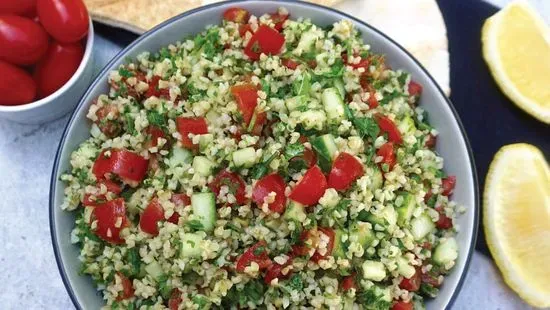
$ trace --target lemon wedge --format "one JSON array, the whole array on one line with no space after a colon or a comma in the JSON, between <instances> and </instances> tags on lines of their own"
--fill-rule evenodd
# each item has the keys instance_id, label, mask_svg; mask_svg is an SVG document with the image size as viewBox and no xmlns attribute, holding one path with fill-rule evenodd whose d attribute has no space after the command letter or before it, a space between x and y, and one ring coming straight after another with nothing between
<instances>
[{"instance_id":1,"label":"lemon wedge","mask_svg":"<svg viewBox=\"0 0 550 310\"><path fill-rule=\"evenodd\" d=\"M482 28L482 40L483 56L494 78L501 89L517 106L541 121L550 124L550 29L532 8L524 1L520 0L510 4L487 20Z\"/></svg>"},{"instance_id":2,"label":"lemon wedge","mask_svg":"<svg viewBox=\"0 0 550 310\"><path fill-rule=\"evenodd\" d=\"M494 158L490 166L485 185L483 219L486 239L492 255L504 277L506 283L522 297L528 303L537 307L550 307L550 169L543 155L539 149L529 144L512 144L501 148Z\"/></svg>"}]
</instances>

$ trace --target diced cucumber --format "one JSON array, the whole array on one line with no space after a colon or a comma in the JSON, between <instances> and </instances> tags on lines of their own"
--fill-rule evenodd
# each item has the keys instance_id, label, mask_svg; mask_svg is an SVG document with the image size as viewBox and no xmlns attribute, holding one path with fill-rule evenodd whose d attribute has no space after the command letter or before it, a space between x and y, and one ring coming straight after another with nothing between
<instances>
[{"instance_id":1,"label":"diced cucumber","mask_svg":"<svg viewBox=\"0 0 550 310\"><path fill-rule=\"evenodd\" d=\"M364 278L369 280L376 281L381 281L385 279L386 277L386 272L384 264L382 262L369 260L365 260L362 265L363 275Z\"/></svg>"},{"instance_id":2,"label":"diced cucumber","mask_svg":"<svg viewBox=\"0 0 550 310\"><path fill-rule=\"evenodd\" d=\"M334 242L332 255L336 258L345 258L346 256L346 250L347 246L346 245L342 240L344 233L341 229L337 229L333 232L335 232Z\"/></svg>"},{"instance_id":3,"label":"diced cucumber","mask_svg":"<svg viewBox=\"0 0 550 310\"><path fill-rule=\"evenodd\" d=\"M248 147L246 148L238 150L232 153L233 163L234 163L236 167L250 168L251 167L255 164L256 160L256 150L252 147Z\"/></svg>"},{"instance_id":4,"label":"diced cucumber","mask_svg":"<svg viewBox=\"0 0 550 310\"><path fill-rule=\"evenodd\" d=\"M378 167L374 167L372 170L373 172L371 176L371 184L370 188L372 191L382 188L384 180L383 175L381 171Z\"/></svg>"},{"instance_id":5,"label":"diced cucumber","mask_svg":"<svg viewBox=\"0 0 550 310\"><path fill-rule=\"evenodd\" d=\"M319 162L322 170L327 172L331 170L333 160L335 159L338 150L333 136L330 134L326 134L315 138L311 141L312 148L319 154Z\"/></svg>"},{"instance_id":6,"label":"diced cucumber","mask_svg":"<svg viewBox=\"0 0 550 310\"><path fill-rule=\"evenodd\" d=\"M402 203L397 209L398 218L397 223L401 226L403 226L410 221L410 219L416 206L416 202L413 195L405 192L400 196L404 198Z\"/></svg>"},{"instance_id":7,"label":"diced cucumber","mask_svg":"<svg viewBox=\"0 0 550 310\"><path fill-rule=\"evenodd\" d=\"M285 211L284 215L284 219L289 220L295 221L299 223L304 222L307 216L305 212L304 205L301 204L292 200L291 200Z\"/></svg>"},{"instance_id":8,"label":"diced cucumber","mask_svg":"<svg viewBox=\"0 0 550 310\"><path fill-rule=\"evenodd\" d=\"M359 217L361 220L365 219L373 225L378 224L384 227L395 225L397 222L397 213L395 209L391 206L385 206L383 210L377 215L370 213L367 214L366 217L360 213Z\"/></svg>"},{"instance_id":9,"label":"diced cucumber","mask_svg":"<svg viewBox=\"0 0 550 310\"><path fill-rule=\"evenodd\" d=\"M406 258L402 257L398 257L397 260L397 269L400 274L406 278L409 279L415 274L416 270L408 261Z\"/></svg>"},{"instance_id":10,"label":"diced cucumber","mask_svg":"<svg viewBox=\"0 0 550 310\"><path fill-rule=\"evenodd\" d=\"M201 250L200 245L203 241L205 237L204 233L199 232L197 233L185 233L181 239L182 244L179 255L182 258L197 258L201 257L202 253L202 248Z\"/></svg>"},{"instance_id":11,"label":"diced cucumber","mask_svg":"<svg viewBox=\"0 0 550 310\"><path fill-rule=\"evenodd\" d=\"M215 166L215 164L205 156L197 156L193 158L193 164L192 166L195 171L200 175L205 177L211 175L212 171Z\"/></svg>"},{"instance_id":12,"label":"diced cucumber","mask_svg":"<svg viewBox=\"0 0 550 310\"><path fill-rule=\"evenodd\" d=\"M169 159L169 163L170 167L175 167L191 163L193 157L192 152L184 148L180 147L179 148L177 145L172 148L172 153Z\"/></svg>"},{"instance_id":13,"label":"diced cucumber","mask_svg":"<svg viewBox=\"0 0 550 310\"><path fill-rule=\"evenodd\" d=\"M322 100L327 116L329 123L338 124L345 118L345 111L343 99L340 94L339 90L333 87L323 90L322 96Z\"/></svg>"},{"instance_id":14,"label":"diced cucumber","mask_svg":"<svg viewBox=\"0 0 550 310\"><path fill-rule=\"evenodd\" d=\"M455 238L451 237L445 239L439 243L436 247L434 251L433 258L434 262L440 265L445 265L451 262L456 260L458 256L458 245Z\"/></svg>"},{"instance_id":15,"label":"diced cucumber","mask_svg":"<svg viewBox=\"0 0 550 310\"><path fill-rule=\"evenodd\" d=\"M424 213L418 217L411 220L411 232L415 240L420 240L427 236L429 234L435 229L435 225L431 218L426 214Z\"/></svg>"},{"instance_id":16,"label":"diced cucumber","mask_svg":"<svg viewBox=\"0 0 550 310\"><path fill-rule=\"evenodd\" d=\"M401 133L401 134L405 134L410 135L415 133L416 129L416 127L414 121L410 115L406 115L398 124L398 128Z\"/></svg>"},{"instance_id":17,"label":"diced cucumber","mask_svg":"<svg viewBox=\"0 0 550 310\"><path fill-rule=\"evenodd\" d=\"M367 249L372 243L375 239L374 232L372 231L371 224L366 222L357 222L352 224L350 228L350 238L355 237L358 243L362 245L363 249Z\"/></svg>"},{"instance_id":18,"label":"diced cucumber","mask_svg":"<svg viewBox=\"0 0 550 310\"><path fill-rule=\"evenodd\" d=\"M214 228L217 217L215 201L215 195L211 192L204 192L202 193L196 193L192 194L191 199L191 204L194 216L199 220L202 225L205 232L212 232Z\"/></svg>"},{"instance_id":19,"label":"diced cucumber","mask_svg":"<svg viewBox=\"0 0 550 310\"><path fill-rule=\"evenodd\" d=\"M214 139L213 134L201 134L199 138L199 149L202 151L204 151L207 147L209 145L213 142Z\"/></svg>"},{"instance_id":20,"label":"diced cucumber","mask_svg":"<svg viewBox=\"0 0 550 310\"><path fill-rule=\"evenodd\" d=\"M298 96L292 97L286 100L285 102L286 106L289 111L294 111L298 109L306 104L306 96L300 95Z\"/></svg>"},{"instance_id":21,"label":"diced cucumber","mask_svg":"<svg viewBox=\"0 0 550 310\"><path fill-rule=\"evenodd\" d=\"M145 270L147 273L148 274L156 280L160 279L164 274L164 273L161 266L160 265L157 261L152 261L152 262L147 265L146 264Z\"/></svg>"},{"instance_id":22,"label":"diced cucumber","mask_svg":"<svg viewBox=\"0 0 550 310\"><path fill-rule=\"evenodd\" d=\"M301 78L297 78L293 83L292 85L293 89L293 93L297 96L302 96L300 95L308 96L311 88L311 75L307 72L306 72L301 75ZM290 107L289 110L291 110Z\"/></svg>"},{"instance_id":23,"label":"diced cucumber","mask_svg":"<svg viewBox=\"0 0 550 310\"><path fill-rule=\"evenodd\" d=\"M338 79L334 79L333 85L338 91L342 99L346 97L346 92L343 81L342 79L336 78Z\"/></svg>"},{"instance_id":24,"label":"diced cucumber","mask_svg":"<svg viewBox=\"0 0 550 310\"><path fill-rule=\"evenodd\" d=\"M296 48L296 50L307 52L311 49L318 38L318 34L312 31L303 32Z\"/></svg>"}]
</instances>

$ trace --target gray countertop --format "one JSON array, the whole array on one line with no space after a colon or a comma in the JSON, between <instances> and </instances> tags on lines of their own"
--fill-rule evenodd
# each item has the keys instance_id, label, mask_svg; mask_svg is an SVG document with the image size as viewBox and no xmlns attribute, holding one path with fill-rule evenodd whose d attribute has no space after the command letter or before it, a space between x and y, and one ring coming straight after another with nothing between
<instances>
[{"instance_id":1,"label":"gray countertop","mask_svg":"<svg viewBox=\"0 0 550 310\"><path fill-rule=\"evenodd\" d=\"M48 211L48 199L51 171L59 140L69 116L65 116L61 119L44 125L22 125L0 120L0 297L2 309L74 309L60 277L53 254L50 237ZM466 281L453 309L498 309L502 310L529 309L503 282L500 275L489 258L475 252ZM112 45L103 45L103 49L96 51L96 63L102 64L116 53L119 47ZM550 2L539 0L533 2L550 23ZM510 0L490 0L496 4L504 4Z\"/></svg>"}]
</instances>

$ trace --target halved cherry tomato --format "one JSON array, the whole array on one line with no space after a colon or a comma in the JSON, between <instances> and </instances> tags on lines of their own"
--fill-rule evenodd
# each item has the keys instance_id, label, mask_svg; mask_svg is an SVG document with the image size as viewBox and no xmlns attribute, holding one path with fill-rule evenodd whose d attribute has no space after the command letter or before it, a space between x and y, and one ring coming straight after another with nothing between
<instances>
[{"instance_id":1,"label":"halved cherry tomato","mask_svg":"<svg viewBox=\"0 0 550 310\"><path fill-rule=\"evenodd\" d=\"M94 207L106 201L106 195L104 194L96 195L98 196L93 197L89 194L85 194L83 198L82 205L87 206ZM122 189L118 184L110 180L103 179L98 181L98 188L100 189L102 184L106 187L107 191L113 193L117 195L121 193Z\"/></svg>"},{"instance_id":2,"label":"halved cherry tomato","mask_svg":"<svg viewBox=\"0 0 550 310\"><path fill-rule=\"evenodd\" d=\"M356 180L364 174L364 169L362 164L357 158L350 154L345 152L341 152L337 157L334 162L332 168L328 177L328 187L333 188L340 191L344 191L348 189L352 184Z\"/></svg>"},{"instance_id":3,"label":"halved cherry tomato","mask_svg":"<svg viewBox=\"0 0 550 310\"><path fill-rule=\"evenodd\" d=\"M409 82L408 91L410 96L420 96L422 92L423 88L420 84L412 80Z\"/></svg>"},{"instance_id":4,"label":"halved cherry tomato","mask_svg":"<svg viewBox=\"0 0 550 310\"><path fill-rule=\"evenodd\" d=\"M37 0L37 12L41 23L49 34L57 40L57 41L67 43L73 43L78 41L85 37L88 32L90 22L88 12L85 5L82 0Z\"/></svg>"},{"instance_id":5,"label":"halved cherry tomato","mask_svg":"<svg viewBox=\"0 0 550 310\"><path fill-rule=\"evenodd\" d=\"M178 117L176 120L177 124L177 128L182 137L181 141L184 147L191 149L197 148L197 145L193 144L192 140L189 136L191 133L196 135L208 133L208 126L204 117Z\"/></svg>"},{"instance_id":6,"label":"halved cherry tomato","mask_svg":"<svg viewBox=\"0 0 550 310\"><path fill-rule=\"evenodd\" d=\"M157 236L159 232L158 226L158 222L165 220L164 215L164 210L159 202L157 198L153 198L141 215L139 224L142 231L143 231L154 236Z\"/></svg>"},{"instance_id":7,"label":"halved cherry tomato","mask_svg":"<svg viewBox=\"0 0 550 310\"><path fill-rule=\"evenodd\" d=\"M392 310L413 310L413 304L410 302L397 301L392 307Z\"/></svg>"},{"instance_id":8,"label":"halved cherry tomato","mask_svg":"<svg viewBox=\"0 0 550 310\"><path fill-rule=\"evenodd\" d=\"M247 32L251 32L252 34L252 29L250 24L243 24L239 26L239 33L241 37L245 37L245 36Z\"/></svg>"},{"instance_id":9,"label":"halved cherry tomato","mask_svg":"<svg viewBox=\"0 0 550 310\"><path fill-rule=\"evenodd\" d=\"M274 24L274 28L278 31L280 32L283 28L284 22L289 18L289 14L281 14L277 12L278 13L274 13L270 14L271 19Z\"/></svg>"},{"instance_id":10,"label":"halved cherry tomato","mask_svg":"<svg viewBox=\"0 0 550 310\"><path fill-rule=\"evenodd\" d=\"M217 175L212 182L208 185L211 190L217 195L219 195L220 189L224 185L229 188L229 192L235 196L236 200L236 204L241 205L246 203L245 190L245 183L241 177L237 173L231 172L227 170L221 170Z\"/></svg>"},{"instance_id":11,"label":"halved cherry tomato","mask_svg":"<svg viewBox=\"0 0 550 310\"><path fill-rule=\"evenodd\" d=\"M33 14L35 14L36 6L36 0L2 0L0 3L0 14L4 15L11 14L29 17L32 17Z\"/></svg>"},{"instance_id":12,"label":"halved cherry tomato","mask_svg":"<svg viewBox=\"0 0 550 310\"><path fill-rule=\"evenodd\" d=\"M185 194L177 194L173 193L170 200L177 206L186 206L190 205L191 202L190 197ZM174 211L172 215L167 221L177 225L179 221L180 216L178 212Z\"/></svg>"},{"instance_id":13,"label":"halved cherry tomato","mask_svg":"<svg viewBox=\"0 0 550 310\"><path fill-rule=\"evenodd\" d=\"M420 268L416 268L416 271L413 276L409 279L404 277L401 281L399 285L400 288L411 292L415 292L419 290L422 281L421 280L421 272Z\"/></svg>"},{"instance_id":14,"label":"halved cherry tomato","mask_svg":"<svg viewBox=\"0 0 550 310\"><path fill-rule=\"evenodd\" d=\"M343 278L341 284L342 290L345 291L352 289L352 288L357 290L357 286L355 282L355 275L351 275Z\"/></svg>"},{"instance_id":15,"label":"halved cherry tomato","mask_svg":"<svg viewBox=\"0 0 550 310\"><path fill-rule=\"evenodd\" d=\"M18 65L29 65L34 64L40 60L47 52L49 39L45 30L38 24L28 18L12 15L0 16L0 59Z\"/></svg>"},{"instance_id":16,"label":"halved cherry tomato","mask_svg":"<svg viewBox=\"0 0 550 310\"><path fill-rule=\"evenodd\" d=\"M396 164L397 160L394 150L394 146L392 142L388 142L383 145L377 150L377 156L381 156L383 158L381 163L379 164L387 164L390 170L393 169L394 165Z\"/></svg>"},{"instance_id":17,"label":"halved cherry tomato","mask_svg":"<svg viewBox=\"0 0 550 310\"><path fill-rule=\"evenodd\" d=\"M381 132L389 134L388 135L388 137L389 141L397 144L401 144L402 142L402 138L399 129L393 121L387 117L380 114L376 114L378 115L375 115L375 120L377 121L378 125L380 128Z\"/></svg>"},{"instance_id":18,"label":"halved cherry tomato","mask_svg":"<svg viewBox=\"0 0 550 310\"><path fill-rule=\"evenodd\" d=\"M453 193L454 189L456 185L456 177L454 176L448 176L442 180L442 189L443 187L442 195L447 196L451 196Z\"/></svg>"},{"instance_id":19,"label":"halved cherry tomato","mask_svg":"<svg viewBox=\"0 0 550 310\"><path fill-rule=\"evenodd\" d=\"M321 260L331 255L334 245L335 233L333 229L329 228L321 227L317 227L317 231L325 235L329 238L328 243L326 247L326 252L323 254L320 253L319 249L317 249L311 258L311 260L317 263ZM319 240L321 240L323 236L319 235Z\"/></svg>"},{"instance_id":20,"label":"halved cherry tomato","mask_svg":"<svg viewBox=\"0 0 550 310\"><path fill-rule=\"evenodd\" d=\"M168 308L171 310L178 310L179 306L183 301L182 294L180 290L176 288L174 288L171 293L170 299L168 301Z\"/></svg>"},{"instance_id":21,"label":"halved cherry tomato","mask_svg":"<svg viewBox=\"0 0 550 310\"><path fill-rule=\"evenodd\" d=\"M0 95L0 105L16 105L30 103L35 99L37 90L36 89L36 84L30 75L24 70L4 61L0 60Z\"/></svg>"},{"instance_id":22,"label":"halved cherry tomato","mask_svg":"<svg viewBox=\"0 0 550 310\"><path fill-rule=\"evenodd\" d=\"M161 77L156 75L151 78L151 81L147 84L149 84L149 86L146 93L145 92L145 97L147 98L155 96L155 97L165 99L169 99L170 97L169 89L167 88L159 89L159 82L161 79Z\"/></svg>"},{"instance_id":23,"label":"halved cherry tomato","mask_svg":"<svg viewBox=\"0 0 550 310\"><path fill-rule=\"evenodd\" d=\"M442 206L440 206L435 208L435 210L437 210L439 214L439 217L437 222L436 223L436 227L440 229L449 229L453 227L453 223L451 218L447 217L444 210Z\"/></svg>"},{"instance_id":24,"label":"halved cherry tomato","mask_svg":"<svg viewBox=\"0 0 550 310\"><path fill-rule=\"evenodd\" d=\"M289 257L287 261L283 265L276 263L274 263L270 266L268 268L266 272L264 277L264 281L267 285L271 285L272 280L276 279L283 280L289 278L291 274L291 271L288 271L288 273L284 274L282 272L284 268L292 264L293 258Z\"/></svg>"},{"instance_id":25,"label":"halved cherry tomato","mask_svg":"<svg viewBox=\"0 0 550 310\"><path fill-rule=\"evenodd\" d=\"M79 42L75 43L66 43L52 42L49 47L47 53L37 65L34 71L33 77L38 85L38 96L42 98L51 94L63 86L74 74L77 70L82 60L84 54L84 50L82 46Z\"/></svg>"},{"instance_id":26,"label":"halved cherry tomato","mask_svg":"<svg viewBox=\"0 0 550 310\"><path fill-rule=\"evenodd\" d=\"M298 67L299 63L291 59L287 58L283 58L281 62L282 62L282 65L292 70L294 70Z\"/></svg>"},{"instance_id":27,"label":"halved cherry tomato","mask_svg":"<svg viewBox=\"0 0 550 310\"><path fill-rule=\"evenodd\" d=\"M250 123L255 109L257 105L258 94L258 90L254 84L248 83L247 84L237 85L231 87L231 92L235 98L240 111L243 117L244 122L246 127Z\"/></svg>"},{"instance_id":28,"label":"halved cherry tomato","mask_svg":"<svg viewBox=\"0 0 550 310\"><path fill-rule=\"evenodd\" d=\"M154 147L158 146L158 139L161 138L165 138L166 136L163 130L159 127L150 125L145 129L146 137L146 148Z\"/></svg>"},{"instance_id":29,"label":"halved cherry tomato","mask_svg":"<svg viewBox=\"0 0 550 310\"><path fill-rule=\"evenodd\" d=\"M316 204L323 195L327 187L327 182L325 177L320 168L316 164L314 166L308 169L301 180L297 183L292 191L289 196L289 198L295 201L308 206Z\"/></svg>"},{"instance_id":30,"label":"halved cherry tomato","mask_svg":"<svg viewBox=\"0 0 550 310\"><path fill-rule=\"evenodd\" d=\"M106 150L102 151L94 163L92 170L97 179L105 179L107 174L113 174L118 176L123 181L133 187L136 187L143 179L147 171L148 160L137 154L126 150L111 149L109 158L105 154Z\"/></svg>"},{"instance_id":31,"label":"halved cherry tomato","mask_svg":"<svg viewBox=\"0 0 550 310\"><path fill-rule=\"evenodd\" d=\"M265 197L267 197L273 191L276 195L274 201L268 204L269 209L274 212L281 214L284 213L286 202L285 189L286 185L283 178L277 173L273 173L264 177L257 181L253 189L252 200L259 206L263 205Z\"/></svg>"},{"instance_id":32,"label":"halved cherry tomato","mask_svg":"<svg viewBox=\"0 0 550 310\"><path fill-rule=\"evenodd\" d=\"M91 219L91 222L97 221L97 225L94 232L97 236L106 241L115 244L120 244L124 243L124 239L119 235L121 230L129 225L129 221L126 215L126 211L124 199L120 198L103 203L93 208Z\"/></svg>"},{"instance_id":33,"label":"halved cherry tomato","mask_svg":"<svg viewBox=\"0 0 550 310\"><path fill-rule=\"evenodd\" d=\"M236 264L236 270L239 272L244 272L245 268L249 266L253 262L258 264L260 270L264 270L268 268L272 263L272 262L268 255L267 250L267 246L266 242L262 240L257 243L248 249L237 259Z\"/></svg>"},{"instance_id":34,"label":"halved cherry tomato","mask_svg":"<svg viewBox=\"0 0 550 310\"><path fill-rule=\"evenodd\" d=\"M125 276L121 273L117 271L117 276L120 278L123 289L119 294L116 299L118 301L124 300L130 298L134 296L134 290L133 286L132 281Z\"/></svg>"},{"instance_id":35,"label":"halved cherry tomato","mask_svg":"<svg viewBox=\"0 0 550 310\"><path fill-rule=\"evenodd\" d=\"M432 149L436 146L437 140L437 136L435 136L430 133L430 134L427 135L425 142L425 147Z\"/></svg>"},{"instance_id":36,"label":"halved cherry tomato","mask_svg":"<svg viewBox=\"0 0 550 310\"><path fill-rule=\"evenodd\" d=\"M250 13L246 10L242 8L234 7L226 10L223 14L223 18L224 20L243 24L247 22L250 16Z\"/></svg>"},{"instance_id":37,"label":"halved cherry tomato","mask_svg":"<svg viewBox=\"0 0 550 310\"><path fill-rule=\"evenodd\" d=\"M253 35L244 50L244 53L252 60L258 60L261 54L272 55L278 55L283 47L285 42L284 36L274 29L266 25L260 25L257 30Z\"/></svg>"}]
</instances>

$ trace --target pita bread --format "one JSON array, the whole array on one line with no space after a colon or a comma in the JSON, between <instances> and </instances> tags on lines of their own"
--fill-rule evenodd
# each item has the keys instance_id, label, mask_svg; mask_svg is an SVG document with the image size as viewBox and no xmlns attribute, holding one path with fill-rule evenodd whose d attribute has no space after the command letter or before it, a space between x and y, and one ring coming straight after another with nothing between
<instances>
[{"instance_id":1,"label":"pita bread","mask_svg":"<svg viewBox=\"0 0 550 310\"><path fill-rule=\"evenodd\" d=\"M367 22L387 34L399 43L415 56L435 78L446 94L450 94L449 77L449 56L445 25L441 13L435 0L311 0L311 2L334 7ZM199 6L221 1L219 0L84 0L94 20L116 27L140 34L166 20L183 12Z\"/></svg>"}]
</instances>

